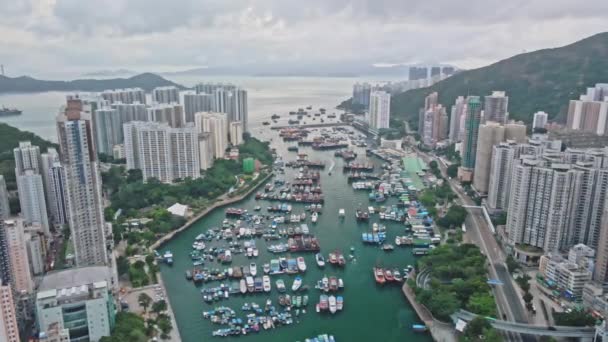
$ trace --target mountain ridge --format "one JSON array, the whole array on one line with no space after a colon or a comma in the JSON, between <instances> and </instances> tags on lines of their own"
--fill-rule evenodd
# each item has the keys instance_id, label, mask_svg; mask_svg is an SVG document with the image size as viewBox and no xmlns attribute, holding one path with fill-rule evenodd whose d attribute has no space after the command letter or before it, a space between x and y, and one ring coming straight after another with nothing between
<instances>
[{"instance_id":1,"label":"mountain ridge","mask_svg":"<svg viewBox=\"0 0 608 342\"><path fill-rule=\"evenodd\" d=\"M25 93L55 91L101 91L109 89L130 88L138 87L150 92L154 87L167 86L175 86L181 89L187 89L186 87L168 80L156 74L150 73L142 73L128 78L94 79L90 78L79 79L68 81L61 81L41 80L28 76L9 77L0 75L0 93Z\"/></svg>"}]
</instances>

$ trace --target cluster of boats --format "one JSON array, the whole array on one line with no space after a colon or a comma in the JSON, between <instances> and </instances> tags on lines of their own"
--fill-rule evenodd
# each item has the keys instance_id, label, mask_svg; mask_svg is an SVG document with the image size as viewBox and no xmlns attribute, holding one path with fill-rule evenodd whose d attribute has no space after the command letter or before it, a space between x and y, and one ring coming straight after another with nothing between
<instances>
[{"instance_id":1,"label":"cluster of boats","mask_svg":"<svg viewBox=\"0 0 608 342\"><path fill-rule=\"evenodd\" d=\"M353 151L348 150L345 150L341 151L336 151L334 154L334 156L339 157L345 160L346 161L351 161L357 158L357 154Z\"/></svg>"},{"instance_id":2,"label":"cluster of boats","mask_svg":"<svg viewBox=\"0 0 608 342\"><path fill-rule=\"evenodd\" d=\"M347 171L368 172L373 172L374 168L374 165L370 163L349 162L345 166L344 164L343 170L347 172Z\"/></svg>"},{"instance_id":3,"label":"cluster of boats","mask_svg":"<svg viewBox=\"0 0 608 342\"><path fill-rule=\"evenodd\" d=\"M293 314L288 310L279 310L273 306L271 301L267 300L266 304L263 309L255 303L247 304L242 305L242 309L247 315L243 318L237 317L236 311L228 307L219 307L202 313L203 318L209 320L212 324L225 325L229 327L218 329L212 332L212 336L223 337L245 335L275 328L279 326L290 325L294 323Z\"/></svg>"},{"instance_id":4,"label":"cluster of boats","mask_svg":"<svg viewBox=\"0 0 608 342\"><path fill-rule=\"evenodd\" d=\"M315 287L315 288L327 293L328 292L336 292L343 289L344 287L344 283L342 279L334 276L330 276L330 277L325 276L320 280L318 281Z\"/></svg>"},{"instance_id":5,"label":"cluster of boats","mask_svg":"<svg viewBox=\"0 0 608 342\"><path fill-rule=\"evenodd\" d=\"M380 284L391 283L400 283L407 279L408 275L414 268L410 265L409 265L401 271L397 268L389 269L391 268L387 268L373 267L373 273L376 283Z\"/></svg>"},{"instance_id":6,"label":"cluster of boats","mask_svg":"<svg viewBox=\"0 0 608 342\"><path fill-rule=\"evenodd\" d=\"M283 306L291 308L297 308L297 309L305 307L308 305L309 297L306 295L303 296L297 295L290 296L289 294L284 294L286 295L281 295L278 297L279 303L282 307Z\"/></svg>"},{"instance_id":7,"label":"cluster of boats","mask_svg":"<svg viewBox=\"0 0 608 342\"><path fill-rule=\"evenodd\" d=\"M304 257L298 257L296 258L286 258L272 259L269 264L264 264L264 272L271 275L286 274L294 274L301 273L306 271L307 267Z\"/></svg>"},{"instance_id":8,"label":"cluster of boats","mask_svg":"<svg viewBox=\"0 0 608 342\"><path fill-rule=\"evenodd\" d=\"M305 339L304 341L307 342L334 342L336 341L333 335L323 334L322 334L315 337Z\"/></svg>"},{"instance_id":9,"label":"cluster of boats","mask_svg":"<svg viewBox=\"0 0 608 342\"><path fill-rule=\"evenodd\" d=\"M318 312L327 311L334 315L338 311L342 311L344 306L344 300L342 296L335 296L331 295L329 296L322 294L319 299L319 303L316 306L316 311Z\"/></svg>"}]
</instances>

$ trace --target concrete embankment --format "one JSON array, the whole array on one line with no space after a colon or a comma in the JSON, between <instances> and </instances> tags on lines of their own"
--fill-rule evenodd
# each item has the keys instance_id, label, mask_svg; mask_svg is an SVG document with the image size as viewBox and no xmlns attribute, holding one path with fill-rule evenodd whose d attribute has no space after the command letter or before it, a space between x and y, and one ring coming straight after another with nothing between
<instances>
[{"instance_id":1,"label":"concrete embankment","mask_svg":"<svg viewBox=\"0 0 608 342\"><path fill-rule=\"evenodd\" d=\"M271 172L261 179L257 179L257 184L248 189L245 193L232 197L228 197L227 195L223 195L219 200L209 207L205 209L189 220L181 227L165 235L149 247L150 252L160 248L165 243L169 241L183 231L189 228L193 224L215 209L240 201L249 195L263 184L275 174Z\"/></svg>"},{"instance_id":2,"label":"concrete embankment","mask_svg":"<svg viewBox=\"0 0 608 342\"><path fill-rule=\"evenodd\" d=\"M416 312L418 316L428 328L434 340L434 341L445 342L458 342L455 329L450 324L441 322L435 319L426 307L416 301L416 296L412 288L406 283L403 284L402 291Z\"/></svg>"}]
</instances>

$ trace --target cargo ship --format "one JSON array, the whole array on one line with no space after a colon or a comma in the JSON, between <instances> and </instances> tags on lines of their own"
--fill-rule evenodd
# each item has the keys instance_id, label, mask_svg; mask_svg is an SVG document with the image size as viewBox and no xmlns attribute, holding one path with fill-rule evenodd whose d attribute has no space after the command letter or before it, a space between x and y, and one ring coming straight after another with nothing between
<instances>
[{"instance_id":1,"label":"cargo ship","mask_svg":"<svg viewBox=\"0 0 608 342\"><path fill-rule=\"evenodd\" d=\"M0 107L0 116L12 116L21 115L22 113L22 111L18 109L14 108Z\"/></svg>"}]
</instances>

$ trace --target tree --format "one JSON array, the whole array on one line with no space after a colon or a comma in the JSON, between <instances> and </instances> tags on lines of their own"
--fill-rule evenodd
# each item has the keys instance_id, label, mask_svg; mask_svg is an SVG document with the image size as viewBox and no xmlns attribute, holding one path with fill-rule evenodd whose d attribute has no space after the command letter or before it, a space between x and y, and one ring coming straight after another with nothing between
<instances>
[{"instance_id":1,"label":"tree","mask_svg":"<svg viewBox=\"0 0 608 342\"><path fill-rule=\"evenodd\" d=\"M533 295L528 292L525 292L522 298L526 304L526 306L528 306L532 303L533 297Z\"/></svg>"},{"instance_id":2,"label":"tree","mask_svg":"<svg viewBox=\"0 0 608 342\"><path fill-rule=\"evenodd\" d=\"M596 323L596 319L588 312L582 309L578 310L574 310L568 313L569 312L554 313L554 317L556 325L571 326L594 326Z\"/></svg>"},{"instance_id":3,"label":"tree","mask_svg":"<svg viewBox=\"0 0 608 342\"><path fill-rule=\"evenodd\" d=\"M149 295L144 292L145 293L141 293L138 297L138 302L140 305L144 310L144 312L146 312L152 301L152 299Z\"/></svg>"},{"instance_id":4,"label":"tree","mask_svg":"<svg viewBox=\"0 0 608 342\"><path fill-rule=\"evenodd\" d=\"M123 256L119 256L116 260L117 266L117 271L119 276L122 276L128 273L129 269L129 263L127 259Z\"/></svg>"},{"instance_id":5,"label":"tree","mask_svg":"<svg viewBox=\"0 0 608 342\"><path fill-rule=\"evenodd\" d=\"M146 342L149 340L146 333L146 328L143 319L134 313L126 312L119 312L116 317L116 324L111 336L101 338L100 342L122 342L126 341L133 342Z\"/></svg>"},{"instance_id":6,"label":"tree","mask_svg":"<svg viewBox=\"0 0 608 342\"><path fill-rule=\"evenodd\" d=\"M162 314L158 316L157 321L157 325L160 330L161 330L161 338L166 339L170 338L169 337L169 333L173 330L172 324L170 318L166 315Z\"/></svg>"},{"instance_id":7,"label":"tree","mask_svg":"<svg viewBox=\"0 0 608 342\"><path fill-rule=\"evenodd\" d=\"M513 255L508 255L506 260L506 264L509 271L512 274L517 270L521 268L520 264L511 256Z\"/></svg>"},{"instance_id":8,"label":"tree","mask_svg":"<svg viewBox=\"0 0 608 342\"><path fill-rule=\"evenodd\" d=\"M159 314L167 310L167 304L165 300L161 300L154 302L152 305L152 312L153 312L158 315Z\"/></svg>"},{"instance_id":9,"label":"tree","mask_svg":"<svg viewBox=\"0 0 608 342\"><path fill-rule=\"evenodd\" d=\"M488 316L496 316L496 305L492 296L487 293L483 294L477 293L470 297L468 302L467 307L470 311L475 313L479 315Z\"/></svg>"},{"instance_id":10,"label":"tree","mask_svg":"<svg viewBox=\"0 0 608 342\"><path fill-rule=\"evenodd\" d=\"M530 285L529 283L530 277L526 274L523 275L523 276L516 278L516 281L522 290L527 293L530 289Z\"/></svg>"},{"instance_id":11,"label":"tree","mask_svg":"<svg viewBox=\"0 0 608 342\"><path fill-rule=\"evenodd\" d=\"M141 170L139 169L131 169L127 171L127 175L126 182L129 183L133 183L138 182L143 180L143 174Z\"/></svg>"},{"instance_id":12,"label":"tree","mask_svg":"<svg viewBox=\"0 0 608 342\"><path fill-rule=\"evenodd\" d=\"M447 175L452 178L456 178L458 174L458 169L459 165L457 164L452 164L447 167Z\"/></svg>"},{"instance_id":13,"label":"tree","mask_svg":"<svg viewBox=\"0 0 608 342\"><path fill-rule=\"evenodd\" d=\"M477 316L472 320L468 323L464 331L464 335L462 336L462 340L466 342L473 341L500 342L503 340L501 336L491 325L486 319L480 316Z\"/></svg>"}]
</instances>

